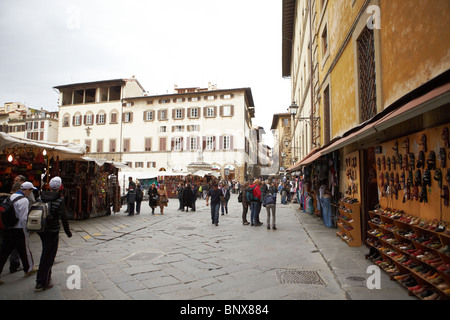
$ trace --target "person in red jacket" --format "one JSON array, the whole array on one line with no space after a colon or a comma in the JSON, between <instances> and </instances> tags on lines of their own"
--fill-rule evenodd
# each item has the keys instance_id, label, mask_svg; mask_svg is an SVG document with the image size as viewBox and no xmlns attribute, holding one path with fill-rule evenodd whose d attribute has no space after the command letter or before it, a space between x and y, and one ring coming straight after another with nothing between
<instances>
[{"instance_id":1,"label":"person in red jacket","mask_svg":"<svg viewBox=\"0 0 450 320\"><path fill-rule=\"evenodd\" d=\"M251 226L261 226L262 224L259 220L259 214L261 207L261 198L260 181L261 180L258 179L254 180L253 184L249 186L249 189L253 189L253 192L247 198L247 199L250 203L251 217Z\"/></svg>"}]
</instances>

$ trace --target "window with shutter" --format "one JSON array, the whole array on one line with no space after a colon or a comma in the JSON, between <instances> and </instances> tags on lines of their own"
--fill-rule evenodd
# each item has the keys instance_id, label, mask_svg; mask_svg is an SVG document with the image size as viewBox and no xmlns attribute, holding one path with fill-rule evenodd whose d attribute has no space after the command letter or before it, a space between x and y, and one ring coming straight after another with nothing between
<instances>
[{"instance_id":1,"label":"window with shutter","mask_svg":"<svg viewBox=\"0 0 450 320\"><path fill-rule=\"evenodd\" d=\"M152 139L150 138L145 138L145 151L151 151L151 145Z\"/></svg>"}]
</instances>

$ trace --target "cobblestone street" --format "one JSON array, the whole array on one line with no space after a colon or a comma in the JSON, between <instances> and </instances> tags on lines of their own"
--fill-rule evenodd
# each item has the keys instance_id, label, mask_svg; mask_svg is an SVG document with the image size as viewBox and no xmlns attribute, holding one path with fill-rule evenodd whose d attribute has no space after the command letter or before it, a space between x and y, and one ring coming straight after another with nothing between
<instances>
[{"instance_id":1,"label":"cobblestone street","mask_svg":"<svg viewBox=\"0 0 450 320\"><path fill-rule=\"evenodd\" d=\"M229 204L229 213L220 217L219 227L211 224L209 208L205 206L205 200L197 200L197 212L177 212L178 200L171 200L163 215L159 215L159 208L153 216L147 203L142 203L141 215L127 216L123 211L114 215L82 221L71 221L70 225L74 235L70 239L62 232L60 239L60 246L53 270L53 288L39 293L34 293L35 277L24 278L22 271L9 275L7 265L1 279L6 283L0 287L0 299L118 300L141 299L160 300L186 300L197 299L220 300L332 300L359 299L408 299L407 293L395 283L382 278L382 290L368 290L365 285L367 263L364 259L365 248L349 248L335 236L335 229L326 229L320 220L300 212L297 205L277 205L277 230L266 230L266 208L261 211L262 227L242 226L241 216L242 208L233 194ZM81 289L70 289L66 282L72 274L67 268L74 265L81 269ZM40 240L34 233L31 237L32 254L37 265L40 255ZM315 232L321 234L318 245L311 238ZM302 227L308 223L308 232Z\"/></svg>"}]
</instances>

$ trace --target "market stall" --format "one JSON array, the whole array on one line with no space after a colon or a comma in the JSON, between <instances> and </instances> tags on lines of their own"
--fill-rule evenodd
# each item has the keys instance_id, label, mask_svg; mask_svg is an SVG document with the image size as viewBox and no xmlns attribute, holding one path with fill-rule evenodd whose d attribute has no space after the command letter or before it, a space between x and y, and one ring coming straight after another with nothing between
<instances>
[{"instance_id":1,"label":"market stall","mask_svg":"<svg viewBox=\"0 0 450 320\"><path fill-rule=\"evenodd\" d=\"M52 177L59 176L63 179L63 191L68 215L70 219L85 219L91 217L111 214L111 206L116 213L120 210L120 187L117 181L118 169L126 166L120 163L109 162L104 160L85 157L86 146L69 143L60 144L56 143L19 138L0 132L0 147L2 152L0 156L0 192L9 193L15 177L23 174L37 189L35 196L39 197L39 192L48 188L48 183Z\"/></svg>"}]
</instances>

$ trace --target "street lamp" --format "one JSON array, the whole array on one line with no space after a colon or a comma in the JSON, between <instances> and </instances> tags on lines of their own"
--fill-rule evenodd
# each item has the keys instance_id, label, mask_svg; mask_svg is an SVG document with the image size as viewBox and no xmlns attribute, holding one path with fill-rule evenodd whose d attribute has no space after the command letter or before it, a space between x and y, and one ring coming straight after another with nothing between
<instances>
[{"instance_id":1,"label":"street lamp","mask_svg":"<svg viewBox=\"0 0 450 320\"><path fill-rule=\"evenodd\" d=\"M291 106L289 106L288 110L291 115L295 118L296 114L297 114L298 110L299 107L297 106L295 102L292 102Z\"/></svg>"},{"instance_id":2,"label":"street lamp","mask_svg":"<svg viewBox=\"0 0 450 320\"><path fill-rule=\"evenodd\" d=\"M297 104L296 104L294 100L291 105L288 108L288 110L291 116L292 116L291 131L291 136L292 146L291 144L292 150L292 156L293 154L291 161L296 158L295 145L295 131L296 124L295 119L299 108Z\"/></svg>"}]
</instances>

